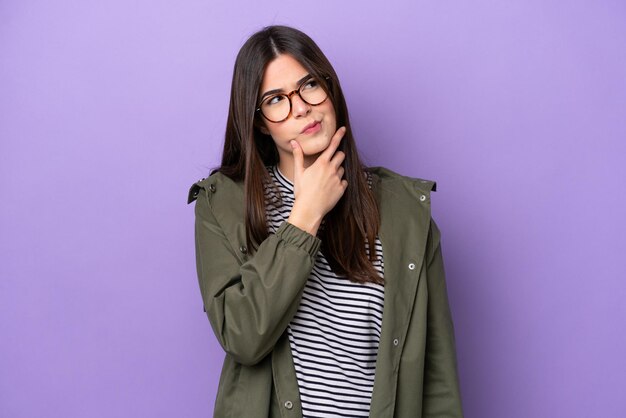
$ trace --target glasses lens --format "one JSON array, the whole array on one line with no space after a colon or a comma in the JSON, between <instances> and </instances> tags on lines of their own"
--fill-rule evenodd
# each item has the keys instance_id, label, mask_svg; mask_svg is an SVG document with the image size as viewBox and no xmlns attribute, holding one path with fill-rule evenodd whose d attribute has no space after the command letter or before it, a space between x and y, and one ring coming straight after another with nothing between
<instances>
[{"instance_id":1,"label":"glasses lens","mask_svg":"<svg viewBox=\"0 0 626 418\"><path fill-rule=\"evenodd\" d=\"M306 102L311 105L317 105L322 103L327 97L326 91L322 87L316 79L312 78L303 84L300 89L300 95L302 99Z\"/></svg>"},{"instance_id":2,"label":"glasses lens","mask_svg":"<svg viewBox=\"0 0 626 418\"><path fill-rule=\"evenodd\" d=\"M268 97L262 104L261 107L261 111L266 118L271 121L277 122L282 120L286 118L290 111L290 105L288 97L285 95L276 95Z\"/></svg>"}]
</instances>

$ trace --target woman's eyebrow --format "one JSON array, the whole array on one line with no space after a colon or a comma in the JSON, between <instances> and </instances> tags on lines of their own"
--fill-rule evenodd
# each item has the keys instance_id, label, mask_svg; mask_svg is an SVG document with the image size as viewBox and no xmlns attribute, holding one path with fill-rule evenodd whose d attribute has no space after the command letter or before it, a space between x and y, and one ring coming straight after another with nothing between
<instances>
[{"instance_id":1,"label":"woman's eyebrow","mask_svg":"<svg viewBox=\"0 0 626 418\"><path fill-rule=\"evenodd\" d=\"M283 89L274 89L268 91L264 93L263 94L259 100L260 101L261 101L267 96L272 94L279 93L283 92ZM295 84L296 86L300 86L306 79L310 77L310 74L306 74L305 76L298 80Z\"/></svg>"}]
</instances>

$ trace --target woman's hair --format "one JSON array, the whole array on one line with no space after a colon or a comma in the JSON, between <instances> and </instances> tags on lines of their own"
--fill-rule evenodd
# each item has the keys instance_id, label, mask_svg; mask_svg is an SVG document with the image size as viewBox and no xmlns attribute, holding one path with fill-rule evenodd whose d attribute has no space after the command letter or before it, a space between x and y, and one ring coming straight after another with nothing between
<instances>
[{"instance_id":1,"label":"woman's hair","mask_svg":"<svg viewBox=\"0 0 626 418\"><path fill-rule=\"evenodd\" d=\"M321 250L335 273L339 275L344 274L352 281L382 283L383 281L372 264L376 258L375 241L380 225L378 205L364 175L365 166L361 163L351 130L346 103L336 74L330 62L311 38L299 30L285 26L268 26L251 36L242 47L236 59L232 82L230 103L221 166L211 172L219 171L235 181L244 181L246 240L250 252L269 235L265 207L265 187L272 183L266 167L278 163L279 155L272 137L262 133L259 128L262 122L256 110L260 88L267 65L281 54L291 55L313 76L322 82L335 109L337 125L347 127L338 149L345 153L343 164L348 187L333 209L326 214L324 227L320 229ZM369 259L366 252L366 241L370 250Z\"/></svg>"}]
</instances>

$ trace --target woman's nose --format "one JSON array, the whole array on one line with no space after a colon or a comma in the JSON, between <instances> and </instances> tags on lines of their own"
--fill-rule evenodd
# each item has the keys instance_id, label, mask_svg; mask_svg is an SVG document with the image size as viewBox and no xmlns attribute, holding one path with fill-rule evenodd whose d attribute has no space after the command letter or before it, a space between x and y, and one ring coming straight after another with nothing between
<instances>
[{"instance_id":1,"label":"woman's nose","mask_svg":"<svg viewBox=\"0 0 626 418\"><path fill-rule=\"evenodd\" d=\"M298 94L294 94L291 98L292 114L294 118L296 118L308 115L312 107L302 99Z\"/></svg>"}]
</instances>

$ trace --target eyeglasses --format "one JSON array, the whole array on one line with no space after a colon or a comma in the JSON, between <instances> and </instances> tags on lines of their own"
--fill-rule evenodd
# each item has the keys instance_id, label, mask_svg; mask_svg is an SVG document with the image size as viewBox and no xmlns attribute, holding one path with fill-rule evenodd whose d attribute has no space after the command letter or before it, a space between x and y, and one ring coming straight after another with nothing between
<instances>
[{"instance_id":1,"label":"eyeglasses","mask_svg":"<svg viewBox=\"0 0 626 418\"><path fill-rule=\"evenodd\" d=\"M294 90L286 94L277 94L271 95L263 99L256 110L266 119L271 122L277 123L286 120L291 113L292 107L291 97L296 93L307 105L316 106L322 104L328 97L327 92L318 80L314 77L310 77L301 83L297 90ZM325 77L326 81L331 77Z\"/></svg>"}]
</instances>

